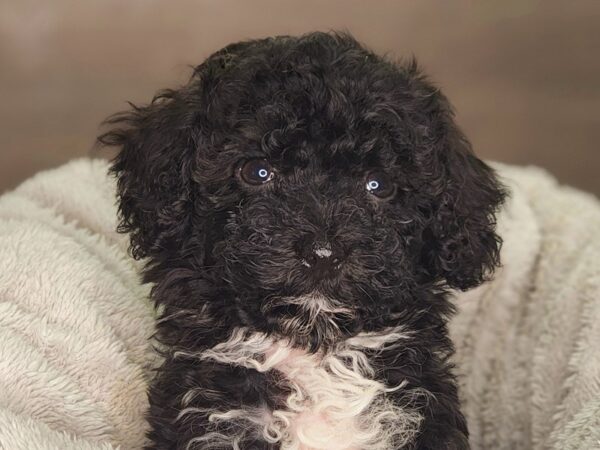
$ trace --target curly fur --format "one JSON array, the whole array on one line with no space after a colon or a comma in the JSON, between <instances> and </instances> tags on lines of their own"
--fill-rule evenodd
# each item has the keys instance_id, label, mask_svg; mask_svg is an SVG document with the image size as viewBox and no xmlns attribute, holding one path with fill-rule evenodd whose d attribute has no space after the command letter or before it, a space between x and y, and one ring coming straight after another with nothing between
<instances>
[{"instance_id":1,"label":"curly fur","mask_svg":"<svg viewBox=\"0 0 600 450\"><path fill-rule=\"evenodd\" d=\"M366 355L360 351L364 348L381 349L388 344L395 345L410 338L401 329L385 330L376 334L363 334L339 343L333 353L313 354L290 347L288 343L273 341L263 334L257 332L247 337L247 331L238 328L228 340L196 355L180 352L176 356L183 356L254 369L261 373L276 371L284 375L282 382L290 393L285 400L285 409L270 411L266 408L239 409L222 412L210 411L209 418L214 430L200 437L193 438L188 445L202 442L202 448L240 448L237 442L243 442L247 435L262 436L266 442L275 443L281 442L282 448L293 450L308 448L320 448L332 450L358 449L371 450L382 450L401 447L410 443L418 431L423 417L419 409L427 404L428 392L417 389L405 389L406 381L397 386L388 387L373 378L375 374ZM240 435L218 432L229 423L242 419L248 426L239 430ZM183 408L177 419L192 414L207 414L206 409ZM384 395L389 392L395 392L395 403ZM195 389L186 401L199 394ZM403 401L399 403L401 389Z\"/></svg>"},{"instance_id":2,"label":"curly fur","mask_svg":"<svg viewBox=\"0 0 600 450\"><path fill-rule=\"evenodd\" d=\"M110 130L99 138L101 143L120 147L111 170L118 178L120 231L130 233L133 257L148 258L143 280L153 283L152 296L161 313L157 335L166 359L151 388L149 417L153 449L237 448L250 449L333 448L319 431L301 433L298 418L306 408L312 415L321 401L343 410L341 419L356 438L344 448L467 449L467 433L449 360L453 350L445 324L453 309L448 300L448 289L469 289L487 280L499 262L500 239L495 232L495 214L505 195L492 170L472 153L469 143L455 124L449 102L421 73L414 62L394 63L374 54L346 34L313 33L299 37L279 37L233 44L217 52L196 68L186 86L160 92L149 104L109 118ZM266 158L278 175L264 186L245 185L236 173L240 163L253 158ZM332 249L344 256L338 271L325 277L298 255L317 240L332 245L318 249L320 258L330 257ZM365 190L365 173L375 169L385 171L397 186L393 197L380 200ZM334 381L336 393L315 401L309 387L318 379ZM383 330L404 330L392 343L383 337ZM358 396L356 408L342 406L352 393ZM289 401L301 392L305 400L294 407ZM352 342L369 342L358 350ZM315 375L298 382L301 373ZM389 434L394 425L403 432Z\"/></svg>"}]
</instances>

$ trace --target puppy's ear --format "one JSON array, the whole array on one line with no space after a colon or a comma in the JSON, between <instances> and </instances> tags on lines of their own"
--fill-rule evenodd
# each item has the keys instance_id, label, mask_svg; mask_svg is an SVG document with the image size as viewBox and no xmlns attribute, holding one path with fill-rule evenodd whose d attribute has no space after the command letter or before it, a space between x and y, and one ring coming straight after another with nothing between
<instances>
[{"instance_id":1,"label":"puppy's ear","mask_svg":"<svg viewBox=\"0 0 600 450\"><path fill-rule=\"evenodd\" d=\"M495 171L474 155L469 142L456 125L451 107L445 97L421 78L418 82L428 109L429 134L427 148L421 158L421 171L428 174L426 189L429 193L430 200L426 215L426 226L423 232L423 262L430 276L438 280L444 280L449 287L465 290L479 285L489 277L500 262L501 239L495 232L495 214L506 197L506 191L497 178Z\"/></svg>"},{"instance_id":2,"label":"puppy's ear","mask_svg":"<svg viewBox=\"0 0 600 450\"><path fill-rule=\"evenodd\" d=\"M114 115L104 122L111 129L98 138L99 144L118 147L119 152L113 161L111 172L117 177L120 223L117 231L130 233L131 252L136 259L156 255L174 246L183 235L190 218L190 172L195 146L195 120L192 106L186 100L187 96L184 91L167 90L159 93L148 106L131 106L132 110Z\"/></svg>"},{"instance_id":3,"label":"puppy's ear","mask_svg":"<svg viewBox=\"0 0 600 450\"><path fill-rule=\"evenodd\" d=\"M429 239L428 247L431 251L429 258L431 267L436 275L444 278L450 287L466 290L483 283L500 262L501 238L496 234L495 227L496 223L495 214L505 195L492 169L473 155L466 140L456 129L448 134L441 156L443 171L443 189L440 193L438 202L434 208L433 219L425 232Z\"/></svg>"}]
</instances>

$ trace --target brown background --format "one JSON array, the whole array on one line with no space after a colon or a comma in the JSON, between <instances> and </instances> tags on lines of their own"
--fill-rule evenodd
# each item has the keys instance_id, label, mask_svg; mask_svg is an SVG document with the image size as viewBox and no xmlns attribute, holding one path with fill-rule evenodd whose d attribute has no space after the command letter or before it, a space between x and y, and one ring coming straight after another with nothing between
<instances>
[{"instance_id":1,"label":"brown background","mask_svg":"<svg viewBox=\"0 0 600 450\"><path fill-rule=\"evenodd\" d=\"M275 34L297 34L314 30L346 29L372 48L399 57L413 54L454 103L461 123L481 157L513 163L543 165L564 181L600 195L600 24L600 0L549 1L501 0L486 2L431 0L407 1L359 0L168 0L54 0L48 1L0 0L0 191L12 187L35 172L90 153L101 120L109 114L125 107L125 101L146 102L157 89L183 83L189 74L189 65L197 64L211 52L232 41Z\"/></svg>"}]
</instances>

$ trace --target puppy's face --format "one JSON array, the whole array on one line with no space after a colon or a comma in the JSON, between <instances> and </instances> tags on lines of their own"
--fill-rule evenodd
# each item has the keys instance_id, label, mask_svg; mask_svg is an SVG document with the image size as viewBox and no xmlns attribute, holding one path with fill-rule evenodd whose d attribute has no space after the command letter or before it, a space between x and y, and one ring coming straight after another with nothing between
<instances>
[{"instance_id":1,"label":"puppy's face","mask_svg":"<svg viewBox=\"0 0 600 450\"><path fill-rule=\"evenodd\" d=\"M373 105L367 106L349 90L340 93L346 100L342 110L314 113L311 108L299 108L286 99L273 101L269 94L264 105L253 100L251 104L257 109L244 118L242 130L229 130L227 157L218 152L210 161L203 159L205 173L223 173L216 180L204 179L203 185L214 202L211 214L226 213L219 222L223 232L214 235L212 257L225 274L224 278L234 293L239 311L245 320L262 328L317 345L334 340L341 335L357 332L369 322L376 321L405 306L421 277L424 282L420 250L414 247L415 235L420 236L422 219L415 203L415 174L408 152L397 151ZM299 89L284 86L278 88L287 95L310 102L315 94L304 86Z\"/></svg>"},{"instance_id":2,"label":"puppy's face","mask_svg":"<svg viewBox=\"0 0 600 450\"><path fill-rule=\"evenodd\" d=\"M158 300L191 309L213 302L245 326L292 339L296 344L316 348L364 330L375 330L405 317L437 309L435 293L446 287L465 289L480 283L498 262L498 239L494 232L494 212L504 197L491 169L472 155L468 143L453 123L451 110L444 97L424 80L413 64L399 67L371 54L349 37L316 33L299 38L278 38L232 45L214 55L198 67L190 83L178 91L164 91L150 105L115 117L111 123L119 125L100 139L105 143L122 147L112 170L119 176L121 230L130 232L134 256L151 258L147 280L163 284L186 278L186 288L175 289L172 300Z\"/></svg>"}]
</instances>

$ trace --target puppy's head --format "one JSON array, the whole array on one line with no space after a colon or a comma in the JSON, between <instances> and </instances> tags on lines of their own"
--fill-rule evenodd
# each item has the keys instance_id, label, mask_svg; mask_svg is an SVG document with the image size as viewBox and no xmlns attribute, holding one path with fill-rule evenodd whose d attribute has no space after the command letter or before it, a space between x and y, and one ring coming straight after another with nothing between
<instances>
[{"instance_id":1,"label":"puppy's head","mask_svg":"<svg viewBox=\"0 0 600 450\"><path fill-rule=\"evenodd\" d=\"M414 63L394 64L371 53L347 35L315 33L296 38L282 37L234 44L214 54L196 69L187 86L159 93L148 106L136 107L109 120L113 128L99 139L102 143L121 147L112 169L117 176L121 218L120 231L130 232L132 253L136 258L149 257L148 281L173 285L185 278L187 289L174 290L170 299L156 299L193 309L214 301L247 327L293 339L299 345L319 346L362 330L375 330L411 311L435 310L439 298L432 294L447 287L465 289L481 284L498 263L500 241L494 230L494 214L504 195L491 169L473 155L468 142L454 124L452 110L444 96L424 79Z\"/></svg>"}]
</instances>

